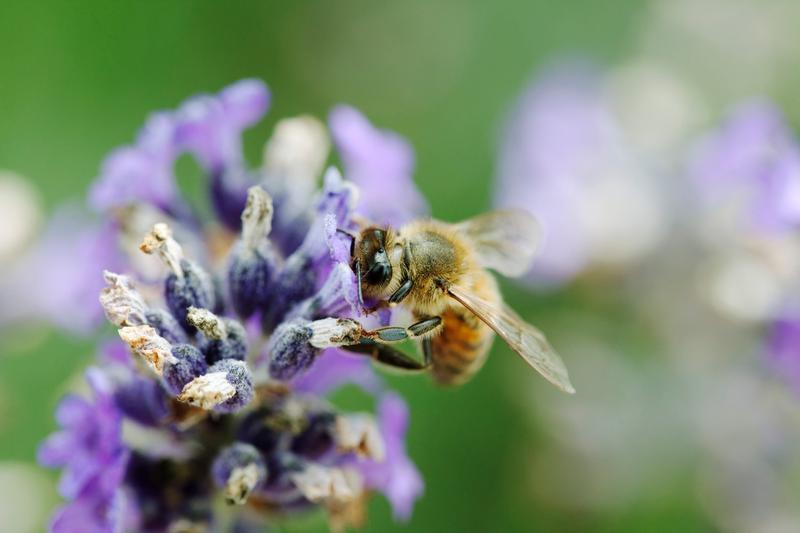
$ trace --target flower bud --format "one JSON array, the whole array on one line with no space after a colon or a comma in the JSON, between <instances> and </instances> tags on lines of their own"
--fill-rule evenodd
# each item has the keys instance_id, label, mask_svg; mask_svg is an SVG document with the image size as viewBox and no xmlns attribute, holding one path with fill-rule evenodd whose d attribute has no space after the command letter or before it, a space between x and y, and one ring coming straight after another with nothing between
<instances>
[{"instance_id":1,"label":"flower bud","mask_svg":"<svg viewBox=\"0 0 800 533\"><path fill-rule=\"evenodd\" d=\"M163 374L163 378L168 390L173 394L180 394L186 385L199 376L205 374L208 368L204 355L195 347L189 344L179 344L172 347L172 354L175 360L174 362L165 364Z\"/></svg>"},{"instance_id":2,"label":"flower bud","mask_svg":"<svg viewBox=\"0 0 800 533\"><path fill-rule=\"evenodd\" d=\"M291 446L291 450L295 453L311 459L317 459L332 449L334 442L334 433L336 425L336 417L334 413L322 411L310 414L308 417L307 427L298 435L293 440Z\"/></svg>"},{"instance_id":3,"label":"flower bud","mask_svg":"<svg viewBox=\"0 0 800 533\"><path fill-rule=\"evenodd\" d=\"M185 331L181 327L173 316L165 310L161 309L150 309L145 312L145 317L146 323L155 329L157 333L171 344L180 344L189 342Z\"/></svg>"},{"instance_id":4,"label":"flower bud","mask_svg":"<svg viewBox=\"0 0 800 533\"><path fill-rule=\"evenodd\" d=\"M309 342L314 332L309 326L309 322L302 320L297 320L281 324L271 337L267 350L269 354L269 373L272 378L283 380L289 380L300 372L310 367L320 350L311 346Z\"/></svg>"},{"instance_id":5,"label":"flower bud","mask_svg":"<svg viewBox=\"0 0 800 533\"><path fill-rule=\"evenodd\" d=\"M224 488L226 501L230 504L242 505L246 502L250 494L266 480L267 470L262 457L258 450L250 444L238 442L220 451L212 466L212 474L215 482L219 487Z\"/></svg>"},{"instance_id":6,"label":"flower bud","mask_svg":"<svg viewBox=\"0 0 800 533\"><path fill-rule=\"evenodd\" d=\"M114 403L124 415L143 425L150 426L157 426L166 419L169 413L167 393L159 382L148 379L136 378L118 386L114 392Z\"/></svg>"},{"instance_id":7,"label":"flower bud","mask_svg":"<svg viewBox=\"0 0 800 533\"><path fill-rule=\"evenodd\" d=\"M201 348L205 355L208 364L213 364L222 359L231 359L244 360L247 352L247 337L245 329L238 321L219 317L207 310L190 307L187 317L188 322L199 330L203 337L201 341Z\"/></svg>"},{"instance_id":8,"label":"flower bud","mask_svg":"<svg viewBox=\"0 0 800 533\"><path fill-rule=\"evenodd\" d=\"M254 395L252 378L245 362L229 359L223 359L210 367L206 373L187 383L178 397L179 400L204 409L225 413L235 412L250 403Z\"/></svg>"},{"instance_id":9,"label":"flower bud","mask_svg":"<svg viewBox=\"0 0 800 533\"><path fill-rule=\"evenodd\" d=\"M168 308L181 326L189 333L193 333L194 329L187 321L188 307L196 307L210 309L214 308L215 298L214 286L210 277L203 269L196 264L184 258L182 249L172 236L172 230L164 223L159 223L154 225L152 229L145 237L140 246L143 252L149 254L158 254L171 271L165 281L165 298Z\"/></svg>"},{"instance_id":10,"label":"flower bud","mask_svg":"<svg viewBox=\"0 0 800 533\"><path fill-rule=\"evenodd\" d=\"M283 437L282 429L277 427L271 422L277 414L276 410L270 406L263 406L246 415L239 425L236 431L236 436L237 440L251 444L257 448L262 454L269 455L276 450Z\"/></svg>"},{"instance_id":11,"label":"flower bud","mask_svg":"<svg viewBox=\"0 0 800 533\"><path fill-rule=\"evenodd\" d=\"M284 319L289 310L299 303L315 294L316 290L317 275L313 268L313 259L300 249L288 258L283 268L274 279L272 293L281 297L271 298L262 318L262 326L265 332L272 332Z\"/></svg>"},{"instance_id":12,"label":"flower bud","mask_svg":"<svg viewBox=\"0 0 800 533\"><path fill-rule=\"evenodd\" d=\"M192 333L195 329L188 323L187 316L189 307L212 308L214 304L214 290L209 276L198 266L192 262L184 259L180 264L182 271L182 276L172 272L167 277L165 285L165 296L168 307L179 323L187 332Z\"/></svg>"}]
</instances>

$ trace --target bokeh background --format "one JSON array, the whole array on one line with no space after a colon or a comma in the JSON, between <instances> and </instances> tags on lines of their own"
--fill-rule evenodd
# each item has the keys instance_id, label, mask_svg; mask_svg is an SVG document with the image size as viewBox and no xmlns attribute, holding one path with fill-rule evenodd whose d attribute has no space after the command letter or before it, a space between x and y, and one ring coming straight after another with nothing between
<instances>
[{"instance_id":1,"label":"bokeh background","mask_svg":"<svg viewBox=\"0 0 800 533\"><path fill-rule=\"evenodd\" d=\"M4 178L0 197L4 264L11 264L57 206L70 199L80 204L107 151L130 140L151 110L174 107L190 94L215 91L242 77L258 77L269 83L274 101L266 121L246 133L246 149L254 162L276 119L306 112L324 119L333 104L348 103L360 108L376 125L402 133L416 149L416 181L439 219L459 220L492 207L506 122L526 88L562 62L590 62L634 146L658 162L656 194L680 199L682 158L693 138L720 122L734 104L752 97L770 98L795 122L800 118L800 45L796 38L800 12L791 0L534 1L411 1L397 2L3 2L0 8L0 167L23 179ZM484 370L464 388L443 391L424 378L386 377L408 399L413 416L407 445L427 484L407 529L413 531L800 531L797 397L760 356L766 320L724 312L729 299L707 303L695 277L698 258L714 253L688 237L694 226L674 221L684 213L669 201L670 221L657 227L658 241L625 265L582 268L580 274L555 284L503 285L508 301L525 317L542 327L563 353L579 395L559 395L499 344ZM36 445L54 428L52 413L59 396L78 381L81 369L94 357L93 343L26 320L0 326L0 531L40 531L57 502L54 474L34 465ZM395 529L387 502L376 496L370 504L367 532ZM325 531L321 515L280 525L282 531ZM609 224L624 231L609 238L620 242L638 218ZM7 299L0 303L6 311L18 303Z\"/></svg>"}]
</instances>

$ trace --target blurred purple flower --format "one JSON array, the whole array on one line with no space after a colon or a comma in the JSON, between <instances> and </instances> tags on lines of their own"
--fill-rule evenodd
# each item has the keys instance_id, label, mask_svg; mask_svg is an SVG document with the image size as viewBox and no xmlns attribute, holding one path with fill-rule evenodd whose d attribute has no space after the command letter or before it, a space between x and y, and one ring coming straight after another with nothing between
<instances>
[{"instance_id":1,"label":"blurred purple flower","mask_svg":"<svg viewBox=\"0 0 800 533\"><path fill-rule=\"evenodd\" d=\"M359 187L361 194L358 211L377 223L398 225L415 217L428 214L429 210L428 204L418 191L413 181L414 158L413 149L405 139L393 132L375 128L364 115L354 108L340 104L329 114L329 123L334 143L343 163L345 176Z\"/></svg>"},{"instance_id":2,"label":"blurred purple flower","mask_svg":"<svg viewBox=\"0 0 800 533\"><path fill-rule=\"evenodd\" d=\"M542 226L543 236L541 248L528 278L536 284L555 285L567 282L595 262L617 265L636 259L649 249L661 234L662 222L660 205L656 201L657 195L634 150L625 140L604 89L604 80L597 69L582 62L569 62L548 68L527 88L511 111L503 132L496 172L494 203L497 207L526 209L536 216Z\"/></svg>"},{"instance_id":3,"label":"blurred purple flower","mask_svg":"<svg viewBox=\"0 0 800 533\"><path fill-rule=\"evenodd\" d=\"M92 398L88 400L75 395L68 395L61 402L56 412L56 419L61 427L60 431L50 436L39 448L38 459L43 466L63 469L59 487L60 494L70 502L55 514L50 529L55 532L100 531L114 531L114 517L113 508L115 500L122 497L120 493L127 464L129 452L121 441L121 416L113 403L111 382L98 368L89 368L86 377L92 392Z\"/></svg>"},{"instance_id":4,"label":"blurred purple flower","mask_svg":"<svg viewBox=\"0 0 800 533\"><path fill-rule=\"evenodd\" d=\"M788 313L781 318L774 321L767 336L766 347L767 360L776 371L800 394L800 317L795 313Z\"/></svg>"},{"instance_id":5,"label":"blurred purple flower","mask_svg":"<svg viewBox=\"0 0 800 533\"><path fill-rule=\"evenodd\" d=\"M535 279L553 283L566 281L581 271L588 260L587 237L576 222L584 181L591 178L591 166L615 135L613 122L601 93L596 72L585 68L569 66L547 72L525 92L512 111L503 135L497 173L496 206L527 209L536 216L543 228L543 242L533 270Z\"/></svg>"},{"instance_id":6,"label":"blurred purple flower","mask_svg":"<svg viewBox=\"0 0 800 533\"><path fill-rule=\"evenodd\" d=\"M712 206L734 199L745 201L747 224L763 231L780 231L795 228L800 221L800 145L777 108L767 102L752 102L734 109L722 126L704 137L697 145L695 156L690 165L690 175L701 194L702 200Z\"/></svg>"},{"instance_id":7,"label":"blurred purple flower","mask_svg":"<svg viewBox=\"0 0 800 533\"><path fill-rule=\"evenodd\" d=\"M4 276L1 292L6 303L0 309L0 323L18 323L23 320L45 320L75 334L88 334L102 321L103 311L96 298L103 286L102 271L107 268L121 270L125 262L117 244L117 230L113 222L96 223L73 207L67 205L56 213L42 236L29 252L19 259Z\"/></svg>"},{"instance_id":8,"label":"blurred purple flower","mask_svg":"<svg viewBox=\"0 0 800 533\"><path fill-rule=\"evenodd\" d=\"M410 518L414 503L424 493L424 484L419 472L407 455L405 447L405 440L409 419L408 409L402 398L392 392L382 395L378 409L379 427L386 445L386 455L383 461L370 461L357 463L357 467L364 475L367 486L380 490L387 498L392 506L396 520L406 520Z\"/></svg>"}]
</instances>

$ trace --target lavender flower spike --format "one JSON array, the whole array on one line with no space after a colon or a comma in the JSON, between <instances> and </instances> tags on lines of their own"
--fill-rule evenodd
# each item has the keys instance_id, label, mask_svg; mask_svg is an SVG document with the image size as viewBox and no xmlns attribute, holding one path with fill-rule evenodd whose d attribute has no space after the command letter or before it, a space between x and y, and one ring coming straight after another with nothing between
<instances>
[{"instance_id":1,"label":"lavender flower spike","mask_svg":"<svg viewBox=\"0 0 800 533\"><path fill-rule=\"evenodd\" d=\"M356 230L357 189L332 168L325 173L323 187L315 194L312 186L327 155L327 138L321 124L306 117L280 123L266 151L263 186L238 187L254 179L241 154L240 131L260 118L269 102L265 84L245 80L213 96L194 97L177 112L161 115L170 121L142 136L128 155L158 168L160 180L172 176L175 153L192 151L211 175L217 220L175 227L187 253L164 222L165 211L130 209L120 231L111 224L108 237L123 240L126 252L147 231L140 250L159 257L166 267L137 254L131 263L95 255L92 284L77 284L81 292L93 287L91 303L98 312L102 309L125 343L114 342L87 374L93 393L91 400L69 395L56 412L61 429L44 443L38 457L43 464L64 469L60 490L68 502L51 523L51 531L216 531L230 521L218 515L220 495L233 505L228 511L232 524L271 528L275 514L286 517L308 510L324 508L334 529L363 523L367 493L372 489L386 493L399 516L406 517L421 486L404 451L405 411L375 420L367 413L347 414L336 409L324 396L336 387L352 381L376 397L386 390L365 356L346 356L335 348L359 342L363 334L355 275L349 265L349 244L336 229ZM132 198L174 206L171 195L128 194L124 181L111 181L96 187L109 195L103 205L127 205ZM252 374L247 362L249 346L260 349L257 372ZM227 264L227 288L208 274ZM204 231L221 223L242 232ZM163 295L148 289L161 278ZM151 153L164 155L157 161L142 157ZM162 295L166 308L158 308Z\"/></svg>"}]
</instances>

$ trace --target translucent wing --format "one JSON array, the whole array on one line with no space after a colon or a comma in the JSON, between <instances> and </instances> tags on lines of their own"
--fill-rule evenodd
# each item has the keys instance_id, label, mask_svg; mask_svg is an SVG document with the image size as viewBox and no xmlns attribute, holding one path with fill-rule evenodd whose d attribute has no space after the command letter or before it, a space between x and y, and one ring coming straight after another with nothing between
<instances>
[{"instance_id":1,"label":"translucent wing","mask_svg":"<svg viewBox=\"0 0 800 533\"><path fill-rule=\"evenodd\" d=\"M488 302L470 292L453 285L449 290L450 295L489 326L517 353L529 364L549 381L565 392L572 394L575 390L570 381L567 370L561 358L547 341L543 333L523 320L512 310L502 303L499 307Z\"/></svg>"},{"instance_id":2,"label":"translucent wing","mask_svg":"<svg viewBox=\"0 0 800 533\"><path fill-rule=\"evenodd\" d=\"M455 225L456 229L468 238L473 245L481 266L493 269L506 276L513 277L520 276L529 270L540 240L541 232L538 222L531 214L522 210L496 210L475 217Z\"/></svg>"}]
</instances>

